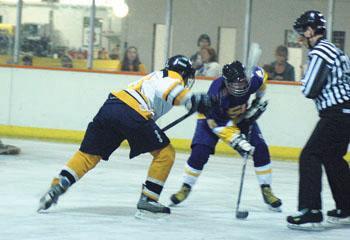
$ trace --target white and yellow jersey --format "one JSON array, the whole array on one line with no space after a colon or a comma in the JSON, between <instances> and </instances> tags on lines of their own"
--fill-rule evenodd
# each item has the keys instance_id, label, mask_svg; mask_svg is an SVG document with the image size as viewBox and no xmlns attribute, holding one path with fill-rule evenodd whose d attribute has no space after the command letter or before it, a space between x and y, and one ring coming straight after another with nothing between
<instances>
[{"instance_id":1,"label":"white and yellow jersey","mask_svg":"<svg viewBox=\"0 0 350 240\"><path fill-rule=\"evenodd\" d=\"M127 89L112 92L112 94L135 110L146 119L154 119L155 121L170 110L175 105L185 105L192 95L189 89L184 87L184 81L181 75L174 71L166 70L161 71L155 71L135 82L130 84Z\"/></svg>"}]
</instances>

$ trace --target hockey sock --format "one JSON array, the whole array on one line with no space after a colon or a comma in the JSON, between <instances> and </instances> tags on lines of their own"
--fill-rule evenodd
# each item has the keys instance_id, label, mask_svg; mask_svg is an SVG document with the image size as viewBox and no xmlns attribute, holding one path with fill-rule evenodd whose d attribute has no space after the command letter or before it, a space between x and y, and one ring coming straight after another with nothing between
<instances>
[{"instance_id":1,"label":"hockey sock","mask_svg":"<svg viewBox=\"0 0 350 240\"><path fill-rule=\"evenodd\" d=\"M155 151L151 153L154 157L152 162L149 168L148 175L143 189L143 193L150 198L156 201L158 201L160 195L164 184L168 176L174 162L175 158L175 150L170 143L168 146L160 150Z\"/></svg>"},{"instance_id":2,"label":"hockey sock","mask_svg":"<svg viewBox=\"0 0 350 240\"><path fill-rule=\"evenodd\" d=\"M194 186L196 182L202 171L194 168L192 167L187 163L186 163L184 171L183 179L183 183L185 183L192 187Z\"/></svg>"},{"instance_id":3,"label":"hockey sock","mask_svg":"<svg viewBox=\"0 0 350 240\"><path fill-rule=\"evenodd\" d=\"M258 181L260 185L266 184L271 185L272 181L272 174L271 163L269 163L263 166L255 167L255 170Z\"/></svg>"},{"instance_id":4,"label":"hockey sock","mask_svg":"<svg viewBox=\"0 0 350 240\"><path fill-rule=\"evenodd\" d=\"M82 177L89 171L95 167L100 160L101 158L100 156L87 154L80 151L77 151L73 156L66 164L63 168L59 175L66 178L69 182L71 186L73 184L77 181Z\"/></svg>"}]
</instances>

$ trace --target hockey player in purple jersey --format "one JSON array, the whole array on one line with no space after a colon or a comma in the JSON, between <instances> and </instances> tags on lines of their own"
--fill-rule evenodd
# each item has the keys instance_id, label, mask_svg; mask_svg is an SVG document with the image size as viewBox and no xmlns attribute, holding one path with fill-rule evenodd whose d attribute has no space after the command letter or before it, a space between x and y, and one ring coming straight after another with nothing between
<instances>
[{"instance_id":1,"label":"hockey player in purple jersey","mask_svg":"<svg viewBox=\"0 0 350 240\"><path fill-rule=\"evenodd\" d=\"M267 76L261 67L255 67L252 72L250 79L246 77L244 66L238 61L223 66L223 76L213 81L208 91L208 95L218 100L218 106L211 113L206 116L200 114L191 146L192 149L191 154L185 166L182 188L176 193L171 196L171 201L173 205L177 205L186 199L201 173L211 154L215 154L215 147L219 139L225 142L238 152L242 156L248 154L253 157L255 170L262 192L264 202L268 205L271 210L280 211L281 200L273 194L271 188L272 174L270 157L268 148L263 138L260 130L255 120L258 116L259 111L267 105L261 100L265 92ZM255 98L251 105L248 109L248 99L255 93Z\"/></svg>"}]
</instances>

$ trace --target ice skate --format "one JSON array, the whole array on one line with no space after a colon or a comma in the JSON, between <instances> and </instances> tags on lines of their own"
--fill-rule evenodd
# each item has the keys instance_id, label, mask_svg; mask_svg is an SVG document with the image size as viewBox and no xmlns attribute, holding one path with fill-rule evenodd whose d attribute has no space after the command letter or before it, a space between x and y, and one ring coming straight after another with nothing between
<instances>
[{"instance_id":1,"label":"ice skate","mask_svg":"<svg viewBox=\"0 0 350 240\"><path fill-rule=\"evenodd\" d=\"M347 212L343 210L339 209L333 209L335 210L328 211L327 213L328 219L327 217L327 222L331 223L332 224L340 225L340 226L344 225L348 225L350 228L350 212Z\"/></svg>"},{"instance_id":2,"label":"ice skate","mask_svg":"<svg viewBox=\"0 0 350 240\"><path fill-rule=\"evenodd\" d=\"M264 185L261 185L261 189L264 201L268 206L270 210L278 212L281 212L281 208L280 208L282 204L282 201L273 194L270 185L266 184L262 184Z\"/></svg>"},{"instance_id":3,"label":"ice skate","mask_svg":"<svg viewBox=\"0 0 350 240\"><path fill-rule=\"evenodd\" d=\"M163 218L169 216L171 212L169 208L152 199L148 197L144 194L142 193L140 198L137 204L137 211L135 215L135 217L141 219L145 219L149 218L152 219L156 219Z\"/></svg>"},{"instance_id":4,"label":"ice skate","mask_svg":"<svg viewBox=\"0 0 350 240\"><path fill-rule=\"evenodd\" d=\"M288 228L292 229L310 231L321 231L325 229L324 226L320 223L324 220L323 219L322 211L318 210L303 209L297 214L292 216L288 216L287 219L288 224Z\"/></svg>"},{"instance_id":5,"label":"ice skate","mask_svg":"<svg viewBox=\"0 0 350 240\"><path fill-rule=\"evenodd\" d=\"M9 155L15 155L20 153L20 148L17 147L12 145L7 145L3 144L0 140L0 154Z\"/></svg>"},{"instance_id":6,"label":"ice skate","mask_svg":"<svg viewBox=\"0 0 350 240\"><path fill-rule=\"evenodd\" d=\"M185 183L184 183L179 191L171 196L170 200L171 200L170 206L175 206L184 201L189 195L191 191L191 186Z\"/></svg>"},{"instance_id":7,"label":"ice skate","mask_svg":"<svg viewBox=\"0 0 350 240\"><path fill-rule=\"evenodd\" d=\"M39 205L39 207L37 211L39 212L42 210L46 210L52 206L52 204L57 204L57 203L59 196L60 196L65 193L69 186L69 182L64 179L66 178L54 178L54 179L50 188L40 200Z\"/></svg>"}]
</instances>

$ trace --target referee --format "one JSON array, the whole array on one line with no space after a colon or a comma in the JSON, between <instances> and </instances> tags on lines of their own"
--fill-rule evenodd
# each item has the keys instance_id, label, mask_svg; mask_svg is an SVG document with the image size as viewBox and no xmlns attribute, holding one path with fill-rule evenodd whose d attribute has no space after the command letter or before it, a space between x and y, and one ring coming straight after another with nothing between
<instances>
[{"instance_id":1,"label":"referee","mask_svg":"<svg viewBox=\"0 0 350 240\"><path fill-rule=\"evenodd\" d=\"M350 61L348 56L326 39L326 22L324 17L320 12L312 10L304 13L296 20L293 27L300 36L299 40L308 48L308 67L302 81L302 92L307 98L314 99L320 118L311 136L302 151L299 164L299 197L298 214L287 217L288 227L295 229L322 228L323 215L321 211L322 165L324 166L335 203L336 209L327 212L328 221L337 224L350 223L350 172L348 163L343 159L347 151L350 139Z\"/></svg>"}]
</instances>

